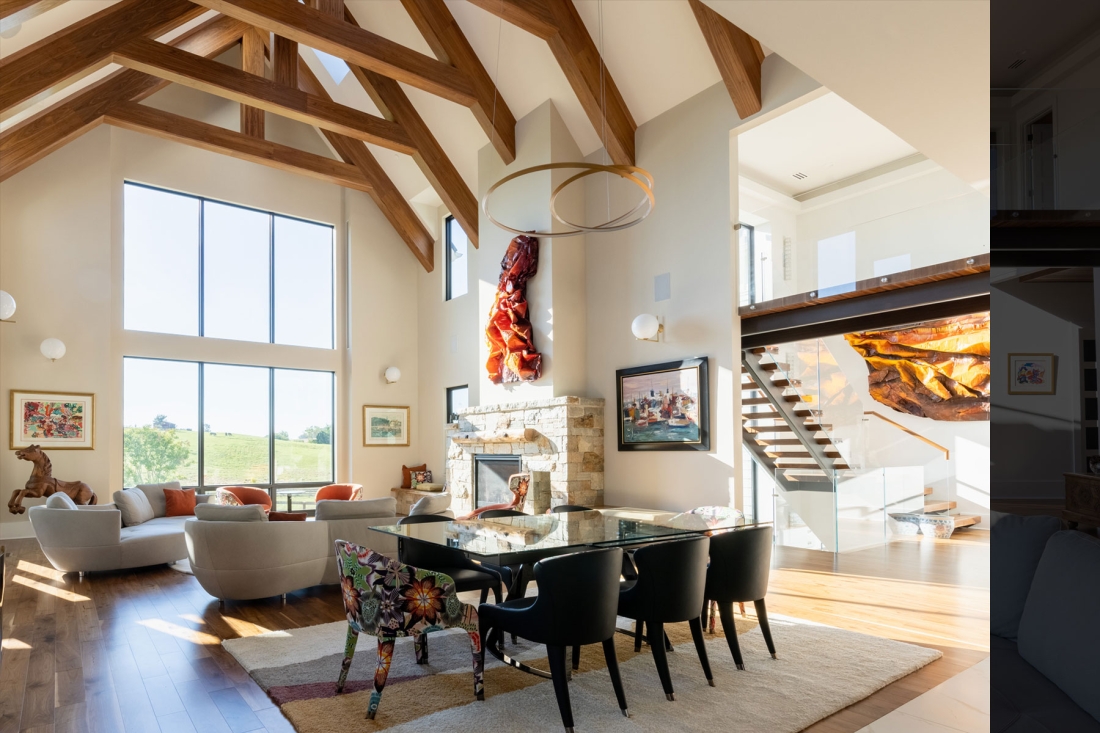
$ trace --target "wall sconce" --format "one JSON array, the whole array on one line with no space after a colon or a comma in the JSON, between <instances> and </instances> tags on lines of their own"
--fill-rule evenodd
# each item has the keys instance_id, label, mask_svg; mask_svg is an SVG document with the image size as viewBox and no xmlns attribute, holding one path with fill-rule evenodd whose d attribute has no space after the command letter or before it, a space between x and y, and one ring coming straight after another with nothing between
<instances>
[{"instance_id":1,"label":"wall sconce","mask_svg":"<svg viewBox=\"0 0 1100 733\"><path fill-rule=\"evenodd\" d=\"M656 342L660 340L658 336L664 332L663 325L656 316L649 314L641 314L634 319L631 325L631 329L634 336L637 340L642 340Z\"/></svg>"},{"instance_id":2,"label":"wall sconce","mask_svg":"<svg viewBox=\"0 0 1100 733\"><path fill-rule=\"evenodd\" d=\"M48 338L41 343L40 348L41 353L47 358L54 362L64 356L66 352L66 346L61 340L54 338Z\"/></svg>"},{"instance_id":3,"label":"wall sconce","mask_svg":"<svg viewBox=\"0 0 1100 733\"><path fill-rule=\"evenodd\" d=\"M391 366L385 370L384 376L387 384L397 383L401 377L401 372L399 368Z\"/></svg>"},{"instance_id":4,"label":"wall sconce","mask_svg":"<svg viewBox=\"0 0 1100 733\"><path fill-rule=\"evenodd\" d=\"M16 303L13 297L5 291L0 290L0 322L6 322L10 320L16 311Z\"/></svg>"}]
</instances>

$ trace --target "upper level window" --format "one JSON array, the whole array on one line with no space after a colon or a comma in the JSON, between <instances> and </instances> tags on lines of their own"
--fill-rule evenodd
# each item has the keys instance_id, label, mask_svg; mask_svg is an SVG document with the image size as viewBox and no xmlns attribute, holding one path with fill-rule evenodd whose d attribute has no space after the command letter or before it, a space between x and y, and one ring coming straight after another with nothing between
<instances>
[{"instance_id":1,"label":"upper level window","mask_svg":"<svg viewBox=\"0 0 1100 733\"><path fill-rule=\"evenodd\" d=\"M333 227L154 188L126 183L124 201L124 325L125 329L333 349Z\"/></svg>"},{"instance_id":2,"label":"upper level window","mask_svg":"<svg viewBox=\"0 0 1100 733\"><path fill-rule=\"evenodd\" d=\"M445 259L446 265L446 301L468 294L468 238L453 216L448 216L445 223L445 240L447 255Z\"/></svg>"},{"instance_id":3,"label":"upper level window","mask_svg":"<svg viewBox=\"0 0 1100 733\"><path fill-rule=\"evenodd\" d=\"M467 384L461 386L451 387L446 389L446 409L448 422L452 423L457 421L460 413L469 407L469 389Z\"/></svg>"}]
</instances>

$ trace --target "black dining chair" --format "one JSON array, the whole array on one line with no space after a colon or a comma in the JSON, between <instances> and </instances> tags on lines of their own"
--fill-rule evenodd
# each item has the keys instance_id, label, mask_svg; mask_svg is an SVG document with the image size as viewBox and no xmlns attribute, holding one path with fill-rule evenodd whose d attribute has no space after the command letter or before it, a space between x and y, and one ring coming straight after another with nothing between
<instances>
[{"instance_id":1,"label":"black dining chair","mask_svg":"<svg viewBox=\"0 0 1100 733\"><path fill-rule=\"evenodd\" d=\"M705 536L659 543L638 548L633 555L639 579L622 583L617 615L636 620L636 649L644 626L666 699L675 700L666 653L665 623L688 622L704 674L710 685L714 684L705 645L700 609L703 602L707 576L707 559L710 540ZM573 667L577 669L579 661L579 647L574 647Z\"/></svg>"},{"instance_id":2,"label":"black dining chair","mask_svg":"<svg viewBox=\"0 0 1100 733\"><path fill-rule=\"evenodd\" d=\"M483 604L478 611L483 646L498 643L504 633L512 633L538 644L545 644L559 710L566 732L572 733L574 725L568 687L566 648L577 645L602 643L608 670L621 712L629 717L615 650L614 639L619 592L618 583L622 554L621 548L604 548L543 559L534 565L534 573L539 592L536 597L519 599L496 605Z\"/></svg>"},{"instance_id":3,"label":"black dining chair","mask_svg":"<svg viewBox=\"0 0 1100 733\"><path fill-rule=\"evenodd\" d=\"M705 623L709 618L711 600L717 604L725 636L737 668L741 670L745 669L738 641L733 612L733 604L750 601L754 602L760 627L768 649L773 659L777 657L766 613L765 600L769 581L773 531L771 525L715 533L710 539L710 563L707 573L703 614Z\"/></svg>"},{"instance_id":4,"label":"black dining chair","mask_svg":"<svg viewBox=\"0 0 1100 733\"><path fill-rule=\"evenodd\" d=\"M459 550L439 545L411 540L407 540L402 543L402 549L399 559L402 563L442 573L451 577L458 592L481 591L480 602L485 603L491 590L497 603L501 603L501 583L511 584L511 573L509 569L483 565L470 560ZM448 516L430 514L405 516L397 521L399 526L415 524L445 522L452 521Z\"/></svg>"},{"instance_id":5,"label":"black dining chair","mask_svg":"<svg viewBox=\"0 0 1100 733\"><path fill-rule=\"evenodd\" d=\"M519 516L531 516L521 511L510 509L498 509L496 510L489 510L484 512L477 517L479 519L488 519L508 517Z\"/></svg>"}]
</instances>

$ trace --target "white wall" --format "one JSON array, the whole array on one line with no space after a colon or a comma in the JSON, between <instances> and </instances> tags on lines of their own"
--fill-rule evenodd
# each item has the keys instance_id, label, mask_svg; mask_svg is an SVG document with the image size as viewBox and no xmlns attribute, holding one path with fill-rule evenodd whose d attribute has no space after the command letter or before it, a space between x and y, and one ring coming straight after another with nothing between
<instances>
[{"instance_id":1,"label":"white wall","mask_svg":"<svg viewBox=\"0 0 1100 733\"><path fill-rule=\"evenodd\" d=\"M311 179L127 131L101 127L0 184L0 287L13 294L19 305L14 324L0 326L0 443L7 444L10 425L8 392L11 388L96 393L95 451L51 451L56 477L88 481L103 503L122 485L122 358L129 355L323 369L336 372L338 385L336 425L337 479L364 483L370 496L382 496L398 481L401 462L416 452L417 300L415 293L419 265L368 197ZM338 302L342 304L347 283L352 291L351 351L345 352L346 323L342 307L337 308L337 350L330 351L124 331L122 327L122 202L124 180L133 180L336 225L336 279ZM413 409L413 448L362 448L361 406L365 404L409 404ZM237 105L174 86L148 100L153 106L188 110L210 122L235 129L239 119ZM268 116L270 137L321 154L328 154L314 129ZM31 468L6 449L0 453L0 491L5 497L24 485ZM40 355L38 345L46 337L62 338L69 350L64 358L52 364ZM29 536L26 514L18 518L0 510L2 537ZM380 371L398 361L406 376L395 389L385 388ZM346 220L351 221L351 280L346 279Z\"/></svg>"}]
</instances>

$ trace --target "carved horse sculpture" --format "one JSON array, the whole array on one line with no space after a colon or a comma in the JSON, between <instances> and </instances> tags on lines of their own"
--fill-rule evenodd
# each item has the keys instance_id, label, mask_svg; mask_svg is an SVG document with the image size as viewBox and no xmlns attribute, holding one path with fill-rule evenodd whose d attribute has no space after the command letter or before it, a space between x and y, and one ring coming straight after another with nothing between
<instances>
[{"instance_id":1,"label":"carved horse sculpture","mask_svg":"<svg viewBox=\"0 0 1100 733\"><path fill-rule=\"evenodd\" d=\"M32 462L34 467L24 489L14 491L8 505L9 512L13 514L23 514L27 509L21 505L24 498L48 497L57 492L66 493L77 505L97 504L97 496L88 484L80 481L63 481L52 477L52 464L47 456L38 445L31 445L26 448L15 452L15 458Z\"/></svg>"},{"instance_id":2,"label":"carved horse sculpture","mask_svg":"<svg viewBox=\"0 0 1100 733\"><path fill-rule=\"evenodd\" d=\"M509 489L513 494L512 502L487 505L479 508L459 519L476 519L483 513L490 510L513 509L518 509L523 503L529 490L531 477L530 473L521 473L509 475Z\"/></svg>"}]
</instances>

